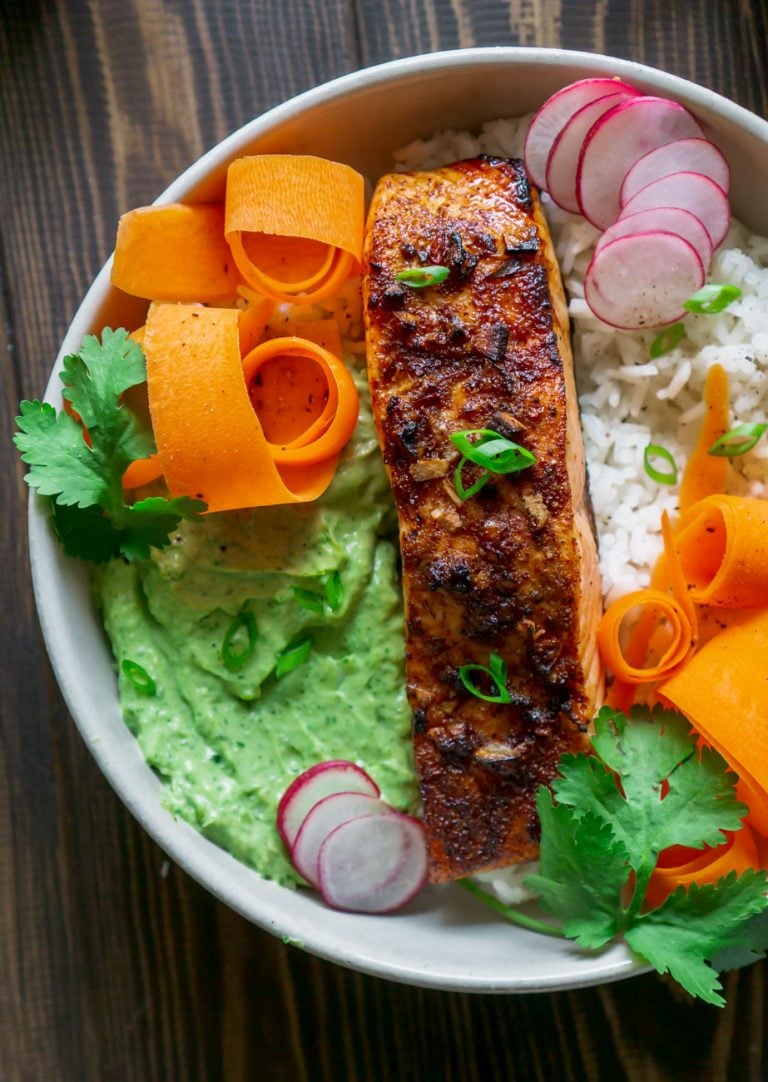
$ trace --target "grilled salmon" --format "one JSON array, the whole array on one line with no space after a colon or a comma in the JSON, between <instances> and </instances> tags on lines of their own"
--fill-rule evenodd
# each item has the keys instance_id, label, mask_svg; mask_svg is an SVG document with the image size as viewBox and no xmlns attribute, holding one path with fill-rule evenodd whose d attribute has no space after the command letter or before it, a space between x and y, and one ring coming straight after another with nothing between
<instances>
[{"instance_id":1,"label":"grilled salmon","mask_svg":"<svg viewBox=\"0 0 768 1082\"><path fill-rule=\"evenodd\" d=\"M480 157L428 172L385 175L374 194L366 231L364 294L369 380L377 429L398 513L406 620L406 674L432 881L444 881L530 859L538 853L539 827L534 798L539 784L551 782L561 753L584 750L589 723L603 693L595 632L602 612L596 546L588 497L564 292L546 221L521 161ZM459 457L450 434L486 428L533 452L535 464L514 474L493 474L472 498L459 499L454 478ZM438 266L450 271L444 281L418 288L397 279L404 270ZM462 481L480 480L480 467L465 463Z\"/></svg>"}]
</instances>

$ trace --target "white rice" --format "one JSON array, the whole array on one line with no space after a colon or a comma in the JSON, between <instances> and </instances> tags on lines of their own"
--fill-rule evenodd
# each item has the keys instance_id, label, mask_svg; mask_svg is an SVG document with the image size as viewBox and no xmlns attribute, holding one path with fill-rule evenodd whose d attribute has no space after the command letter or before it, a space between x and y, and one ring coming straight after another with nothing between
<instances>
[{"instance_id":1,"label":"white rice","mask_svg":"<svg viewBox=\"0 0 768 1082\"><path fill-rule=\"evenodd\" d=\"M707 370L718 361L729 375L732 423L766 422L768 398L768 238L753 235L734 220L725 241L714 257L709 281L736 284L744 295L719 315L686 315L686 336L674 350L651 362L648 349L659 331L629 332L616 330L593 316L584 300L584 276L599 232L583 219L558 209L545 194L542 198L570 302L576 374L592 501L599 538L601 574L606 602L648 584L652 568L661 549L660 513L677 511L677 486L658 485L645 472L643 454L648 444L660 444L672 453L680 473L694 444L704 410L702 398ZM530 117L488 122L478 136L449 130L402 148L395 156L398 170L428 169L482 153L519 158ZM729 491L761 497L768 496L768 440L748 455L734 460ZM521 880L532 868L528 864L479 878L510 905L526 899Z\"/></svg>"}]
</instances>

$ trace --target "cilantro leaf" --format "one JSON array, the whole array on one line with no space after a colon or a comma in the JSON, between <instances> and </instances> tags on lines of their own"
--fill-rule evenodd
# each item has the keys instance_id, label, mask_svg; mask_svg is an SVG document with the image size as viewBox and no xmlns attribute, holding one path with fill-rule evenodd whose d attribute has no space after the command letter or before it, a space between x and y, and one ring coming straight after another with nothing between
<instances>
[{"instance_id":1,"label":"cilantro leaf","mask_svg":"<svg viewBox=\"0 0 768 1082\"><path fill-rule=\"evenodd\" d=\"M127 330L104 328L100 341L91 335L85 338L79 353L66 356L61 375L64 396L82 421L90 441L86 443L83 426L68 412L37 401L22 401L14 439L23 461L31 467L25 478L30 487L52 500L53 526L68 555L99 563L120 554L129 559L149 557L150 547L164 547L181 519L192 519L207 508L204 502L180 496L172 499L153 497L128 505L123 498L122 477L129 463L156 451L151 431L122 399L123 392L147 379L143 349L129 338Z\"/></svg>"},{"instance_id":2,"label":"cilantro leaf","mask_svg":"<svg viewBox=\"0 0 768 1082\"><path fill-rule=\"evenodd\" d=\"M679 888L658 908L637 917L633 925L625 931L625 938L631 947L650 962L661 973L669 973L690 993L714 1005L723 1006L725 1001L719 993L722 989L716 970L707 963L722 949L749 946L748 919L764 911L768 905L768 879L764 871L748 870L738 876L733 871L716 885L690 886L688 890Z\"/></svg>"},{"instance_id":3,"label":"cilantro leaf","mask_svg":"<svg viewBox=\"0 0 768 1082\"><path fill-rule=\"evenodd\" d=\"M740 938L738 943L729 942L718 950L711 960L712 967L720 972L736 969L749 965L764 958L768 949L768 907L760 913L748 920L739 931Z\"/></svg>"},{"instance_id":4,"label":"cilantro leaf","mask_svg":"<svg viewBox=\"0 0 768 1082\"><path fill-rule=\"evenodd\" d=\"M51 405L37 401L22 401L20 405L21 414L16 420L18 431L13 438L23 461L32 467L25 478L29 486L39 491L41 495L56 497L59 504L90 507L108 500L109 486L94 462L93 455L83 439L82 429L72 417L62 411L58 413Z\"/></svg>"},{"instance_id":5,"label":"cilantro leaf","mask_svg":"<svg viewBox=\"0 0 768 1082\"><path fill-rule=\"evenodd\" d=\"M638 911L660 852L674 844L697 848L722 844L725 832L738 830L747 809L735 799L735 777L728 773L724 760L712 749L698 750L687 719L671 711L656 710L651 717L641 709L634 709L629 718L606 707L597 716L592 746L598 761L579 756L564 757L560 768L562 777L556 780L553 787L558 801L577 809L577 815L589 811L604 821L625 846L637 877L634 910Z\"/></svg>"},{"instance_id":6,"label":"cilantro leaf","mask_svg":"<svg viewBox=\"0 0 768 1082\"><path fill-rule=\"evenodd\" d=\"M163 548L170 543L169 534L176 529L181 519L194 519L207 507L203 501L184 496L171 499L159 497L148 497L124 509L115 519L121 526L121 551L129 559L149 557L149 547Z\"/></svg>"},{"instance_id":7,"label":"cilantro leaf","mask_svg":"<svg viewBox=\"0 0 768 1082\"><path fill-rule=\"evenodd\" d=\"M585 948L599 948L617 934L621 917L620 897L629 875L627 850L605 822L590 812L580 815L568 806L554 803L548 790L542 786L537 793L536 802L542 828L540 859L540 874L526 877L525 885L539 893L542 908L562 920L564 933Z\"/></svg>"}]
</instances>

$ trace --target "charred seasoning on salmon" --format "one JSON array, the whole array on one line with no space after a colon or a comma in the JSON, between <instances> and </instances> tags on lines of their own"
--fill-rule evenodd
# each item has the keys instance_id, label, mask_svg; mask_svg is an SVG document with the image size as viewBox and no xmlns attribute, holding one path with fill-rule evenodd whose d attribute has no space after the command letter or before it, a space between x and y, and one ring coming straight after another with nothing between
<instances>
[{"instance_id":1,"label":"charred seasoning on salmon","mask_svg":"<svg viewBox=\"0 0 768 1082\"><path fill-rule=\"evenodd\" d=\"M406 674L432 881L448 880L530 859L538 853L539 828L534 799L539 784L551 782L561 753L584 750L587 728L603 692L595 639L601 608L597 555L589 508L565 300L555 255L538 199L519 160L479 158L429 172L386 175L376 189L367 224L364 291L369 380L377 429L399 517L406 624ZM476 495L461 501L453 480L459 457L450 434L484 427L530 450L537 460L532 467L507 475L494 474ZM494 652L505 662L509 703L490 703L470 693L459 676L463 665L487 665ZM396 277L406 269L443 266L450 272L442 283L413 289Z\"/></svg>"}]
</instances>

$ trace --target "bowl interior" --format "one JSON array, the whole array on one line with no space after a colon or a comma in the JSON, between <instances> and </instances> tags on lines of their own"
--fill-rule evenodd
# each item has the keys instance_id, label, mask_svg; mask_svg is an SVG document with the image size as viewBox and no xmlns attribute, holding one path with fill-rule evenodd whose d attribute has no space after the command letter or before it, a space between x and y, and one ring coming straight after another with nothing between
<instances>
[{"instance_id":1,"label":"bowl interior","mask_svg":"<svg viewBox=\"0 0 768 1082\"><path fill-rule=\"evenodd\" d=\"M91 599L86 568L64 557L51 534L44 504L30 501L30 547L37 604L49 654L66 702L89 748L124 802L170 857L225 902L261 926L341 964L397 980L439 988L493 992L521 992L583 986L632 975L639 967L621 945L589 956L566 943L529 933L500 921L458 887L430 888L405 911L386 918L337 913L324 907L312 894L285 890L261 878L163 809L161 786L121 719L110 652ZM162 194L160 201L221 199L228 161L247 152L311 153L347 162L373 179L390 167L394 149L442 128L478 130L485 120L529 113L559 87L588 75L616 75L650 92L678 99L695 111L732 165L734 212L756 231L768 231L768 205L761 196L768 188L768 124L717 95L672 76L630 62L556 50L502 48L460 51L406 59L350 75L307 93L252 121L201 158ZM107 325L139 325L146 306L111 290L108 264L97 277L68 331L46 394L51 401L59 398L58 368L64 355L78 347L83 336Z\"/></svg>"}]
</instances>

